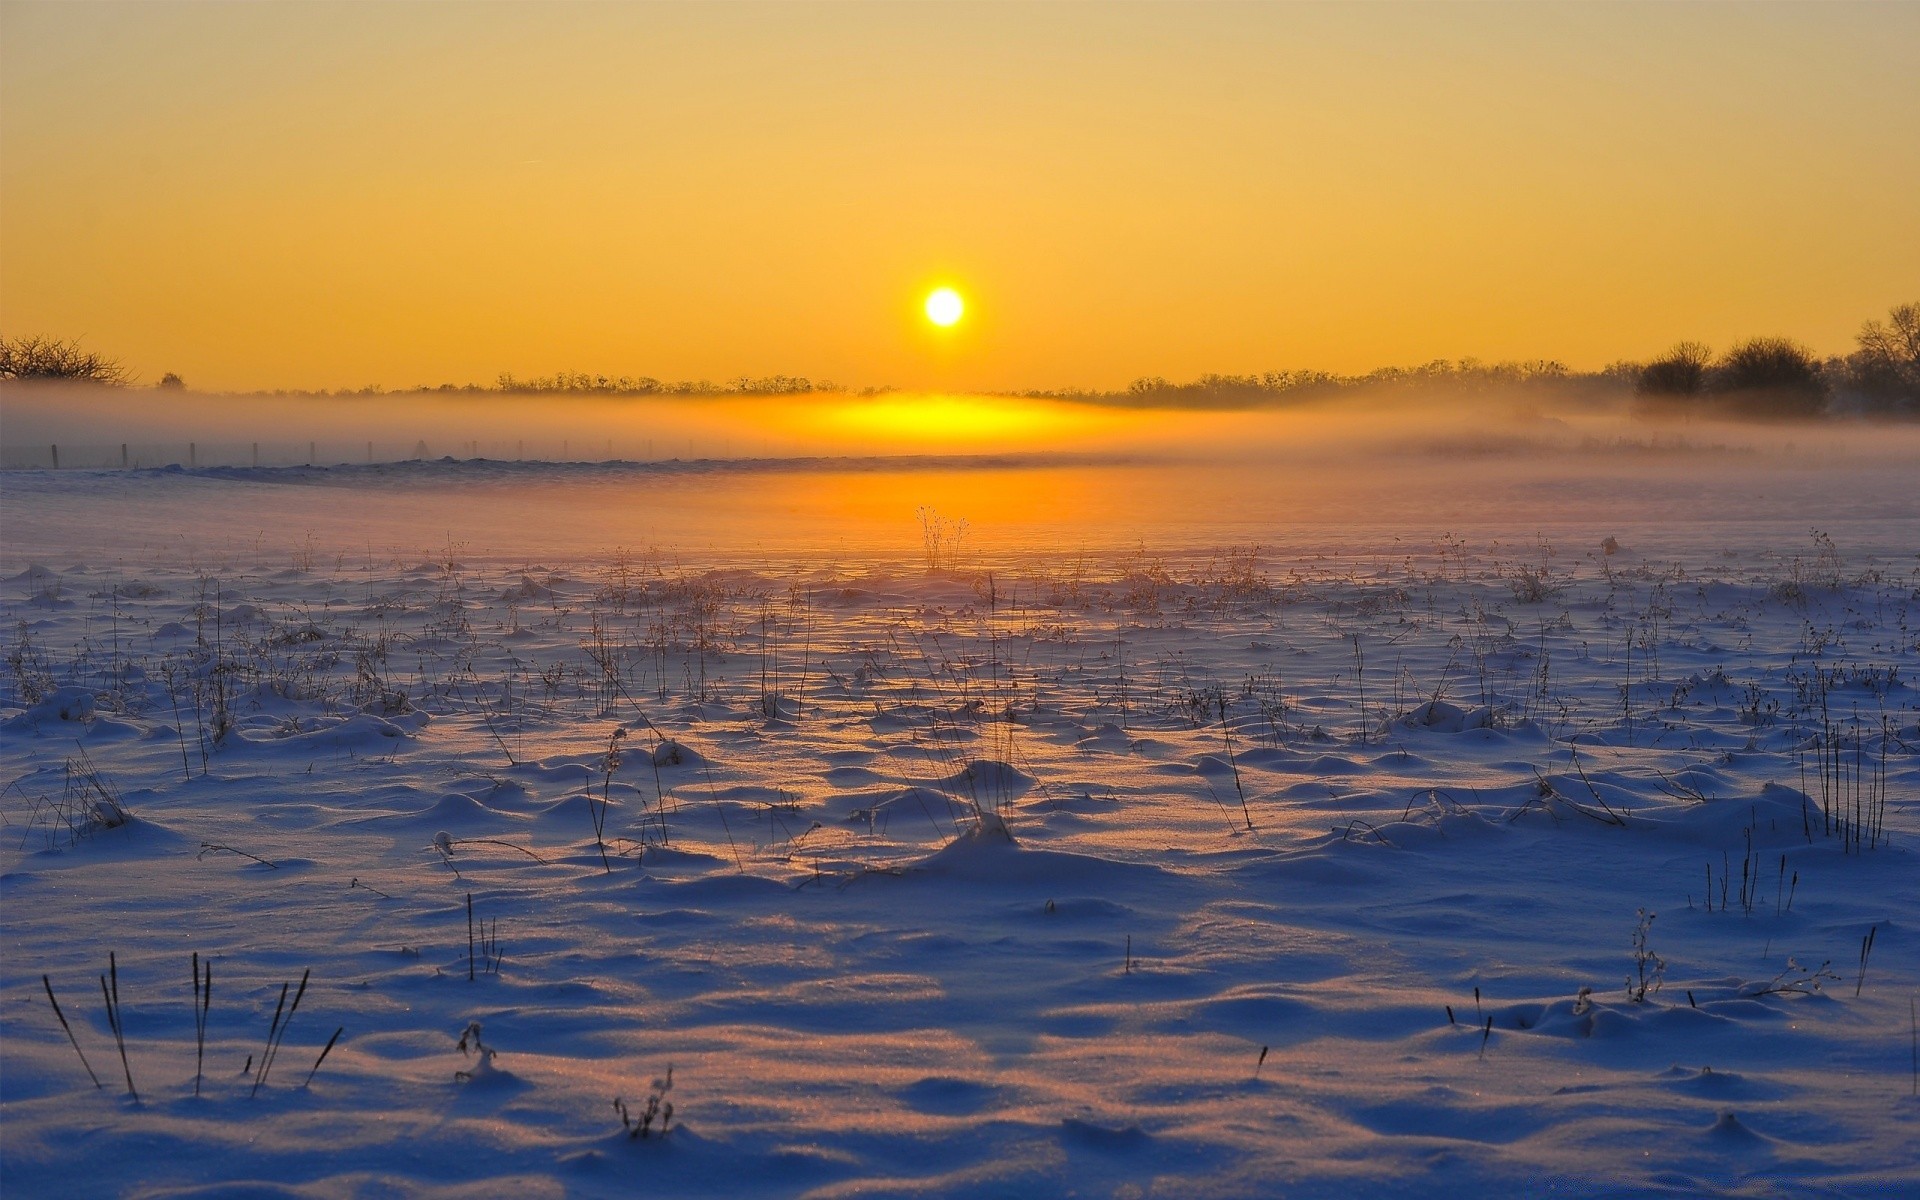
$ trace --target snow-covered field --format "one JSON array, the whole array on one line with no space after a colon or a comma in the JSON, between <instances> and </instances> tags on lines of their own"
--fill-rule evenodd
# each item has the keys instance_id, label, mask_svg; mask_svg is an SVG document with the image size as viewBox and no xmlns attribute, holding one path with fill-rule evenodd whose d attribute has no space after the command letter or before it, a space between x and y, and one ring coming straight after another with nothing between
<instances>
[{"instance_id":1,"label":"snow-covered field","mask_svg":"<svg viewBox=\"0 0 1920 1200\"><path fill-rule=\"evenodd\" d=\"M1314 486L1190 466L542 467L441 463L319 470L6 473L0 803L0 1185L9 1196L128 1195L1915 1195L1920 1189L1913 1004L1920 987L1920 701L1920 516L1911 461L1587 457L1461 462Z\"/></svg>"}]
</instances>

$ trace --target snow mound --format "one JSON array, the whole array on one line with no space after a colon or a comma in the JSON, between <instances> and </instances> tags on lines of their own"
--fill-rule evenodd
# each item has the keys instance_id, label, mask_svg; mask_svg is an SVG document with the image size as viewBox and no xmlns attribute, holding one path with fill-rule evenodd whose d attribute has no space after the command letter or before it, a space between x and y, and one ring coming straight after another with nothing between
<instances>
[{"instance_id":1,"label":"snow mound","mask_svg":"<svg viewBox=\"0 0 1920 1200\"><path fill-rule=\"evenodd\" d=\"M996 760L973 760L954 773L938 781L938 785L957 795L982 798L991 797L1017 798L1023 795L1038 782L1034 777L1006 763Z\"/></svg>"},{"instance_id":2,"label":"snow mound","mask_svg":"<svg viewBox=\"0 0 1920 1200\"><path fill-rule=\"evenodd\" d=\"M498 828L513 821L508 816L488 807L472 796L462 793L453 793L445 796L429 807L416 813L377 817L373 821L407 826L427 826L459 832Z\"/></svg>"},{"instance_id":3,"label":"snow mound","mask_svg":"<svg viewBox=\"0 0 1920 1200\"><path fill-rule=\"evenodd\" d=\"M676 740L667 739L660 742L653 750L652 757L653 765L661 767L694 766L709 765L709 760L697 751Z\"/></svg>"},{"instance_id":4,"label":"snow mound","mask_svg":"<svg viewBox=\"0 0 1920 1200\"><path fill-rule=\"evenodd\" d=\"M49 693L20 713L0 724L0 728L9 731L37 731L42 724L64 723L71 724L85 724L93 719L96 709L97 696L89 689L77 686L63 686Z\"/></svg>"},{"instance_id":5,"label":"snow mound","mask_svg":"<svg viewBox=\"0 0 1920 1200\"><path fill-rule=\"evenodd\" d=\"M1492 708L1484 705L1467 708L1439 699L1434 699L1404 714L1395 723L1408 729L1422 729L1442 733L1459 733L1471 730L1491 728L1495 724Z\"/></svg>"},{"instance_id":6,"label":"snow mound","mask_svg":"<svg viewBox=\"0 0 1920 1200\"><path fill-rule=\"evenodd\" d=\"M411 736L410 731L398 722L367 713L357 713L348 717L330 721L322 719L305 728L276 725L237 729L235 734L242 743L258 747L273 746L321 749L385 750ZM415 714L416 720L407 723L416 725L424 723L424 714Z\"/></svg>"},{"instance_id":7,"label":"snow mound","mask_svg":"<svg viewBox=\"0 0 1920 1200\"><path fill-rule=\"evenodd\" d=\"M556 828L574 832L591 831L594 809L600 802L599 797L576 792L539 810L533 817L534 825L544 831ZM609 801L609 808L616 811L620 806L620 801L615 797Z\"/></svg>"}]
</instances>

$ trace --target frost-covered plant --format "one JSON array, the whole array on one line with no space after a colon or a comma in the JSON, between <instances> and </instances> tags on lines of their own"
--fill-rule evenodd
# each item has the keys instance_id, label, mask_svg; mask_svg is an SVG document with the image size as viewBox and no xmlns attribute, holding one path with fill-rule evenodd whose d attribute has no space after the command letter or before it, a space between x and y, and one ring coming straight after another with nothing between
<instances>
[{"instance_id":1,"label":"frost-covered plant","mask_svg":"<svg viewBox=\"0 0 1920 1200\"><path fill-rule=\"evenodd\" d=\"M657 1118L660 1122L659 1136L665 1137L669 1131L674 1112L674 1104L664 1098L673 1086L673 1068L670 1063L666 1076L651 1080L649 1093L644 1106L636 1118L620 1096L613 1099L613 1106L620 1117L630 1141L651 1137L653 1123Z\"/></svg>"},{"instance_id":2,"label":"frost-covered plant","mask_svg":"<svg viewBox=\"0 0 1920 1200\"><path fill-rule=\"evenodd\" d=\"M955 519L944 518L932 507L923 505L916 509L916 516L921 528L923 547L923 558L928 574L956 568L969 523L965 518Z\"/></svg>"},{"instance_id":3,"label":"frost-covered plant","mask_svg":"<svg viewBox=\"0 0 1920 1200\"><path fill-rule=\"evenodd\" d=\"M1657 993L1662 985L1666 962L1649 948L1648 942L1651 925L1657 915L1642 908L1637 911L1637 922L1632 938L1635 972L1626 979L1627 998L1634 1003L1643 1003L1650 994Z\"/></svg>"},{"instance_id":4,"label":"frost-covered plant","mask_svg":"<svg viewBox=\"0 0 1920 1200\"><path fill-rule=\"evenodd\" d=\"M119 827L131 820L131 814L116 788L94 763L83 748L77 748L77 759L66 760L66 811L81 815L82 833Z\"/></svg>"},{"instance_id":5,"label":"frost-covered plant","mask_svg":"<svg viewBox=\"0 0 1920 1200\"><path fill-rule=\"evenodd\" d=\"M496 1050L485 1045L481 1039L481 1024L477 1021L471 1021L459 1037L458 1046L463 1056L475 1056L475 1064L472 1069L456 1072L456 1080L466 1083L493 1073L492 1061L496 1056Z\"/></svg>"},{"instance_id":6,"label":"frost-covered plant","mask_svg":"<svg viewBox=\"0 0 1920 1200\"><path fill-rule=\"evenodd\" d=\"M1773 724L1780 707L1778 700L1770 696L1764 686L1757 682L1748 682L1746 690L1746 695L1739 708L1739 719L1742 724L1757 727Z\"/></svg>"},{"instance_id":7,"label":"frost-covered plant","mask_svg":"<svg viewBox=\"0 0 1920 1200\"><path fill-rule=\"evenodd\" d=\"M57 686L52 670L38 647L33 644L30 626L24 620L17 623L14 640L6 655L5 661L17 695L27 706L35 704L55 690Z\"/></svg>"},{"instance_id":8,"label":"frost-covered plant","mask_svg":"<svg viewBox=\"0 0 1920 1200\"><path fill-rule=\"evenodd\" d=\"M450 834L445 831L438 831L434 836L432 844L434 850L440 854L444 862L454 874L456 880L462 878L459 869L453 860L454 843Z\"/></svg>"},{"instance_id":9,"label":"frost-covered plant","mask_svg":"<svg viewBox=\"0 0 1920 1200\"><path fill-rule=\"evenodd\" d=\"M622 763L621 743L628 735L628 730L620 725L611 733L601 763L602 784L600 796L596 799L590 792L587 796L589 812L595 835L595 843L606 874L611 870L604 840L605 821L610 803L610 786L612 777Z\"/></svg>"},{"instance_id":10,"label":"frost-covered plant","mask_svg":"<svg viewBox=\"0 0 1920 1200\"><path fill-rule=\"evenodd\" d=\"M1506 581L1517 602L1525 604L1539 604L1558 594L1564 586L1551 576L1547 567L1543 566L1537 568L1521 564Z\"/></svg>"},{"instance_id":11,"label":"frost-covered plant","mask_svg":"<svg viewBox=\"0 0 1920 1200\"><path fill-rule=\"evenodd\" d=\"M498 974L503 957L499 949L497 919L490 923L484 920L475 921L472 893L468 892L466 899L469 945L469 982L474 981L477 973ZM478 1038L477 1027L474 1027L476 1044Z\"/></svg>"},{"instance_id":12,"label":"frost-covered plant","mask_svg":"<svg viewBox=\"0 0 1920 1200\"><path fill-rule=\"evenodd\" d=\"M1830 969L1832 960L1824 961L1819 967L1810 969L1801 966L1795 958L1789 958L1786 967L1771 981L1763 986L1743 989L1743 994L1753 997L1776 994L1811 994L1819 992L1824 982L1839 982L1841 977Z\"/></svg>"}]
</instances>

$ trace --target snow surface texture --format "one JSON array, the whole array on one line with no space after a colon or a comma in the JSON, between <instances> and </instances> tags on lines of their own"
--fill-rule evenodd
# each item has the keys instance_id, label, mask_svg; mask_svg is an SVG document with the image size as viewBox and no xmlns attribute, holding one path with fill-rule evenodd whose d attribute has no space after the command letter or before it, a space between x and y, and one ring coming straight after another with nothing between
<instances>
[{"instance_id":1,"label":"snow surface texture","mask_svg":"<svg viewBox=\"0 0 1920 1200\"><path fill-rule=\"evenodd\" d=\"M1912 500L1883 497L1865 519L1810 477L1767 523L1719 520L1630 528L1593 509L1530 512L1524 529L1457 537L1420 514L1380 522L1365 544L1228 549L1167 526L1130 554L994 547L990 528L922 546L909 510L892 512L908 551L788 560L746 542L652 553L595 546L591 507L542 538L509 514L559 511L582 478L554 468L453 499L442 467L323 488L313 472L8 475L4 608L0 1183L8 1195L747 1195L1889 1195L1920 1190L1920 1112L1909 1053L1916 964L1916 519ZM656 506L712 482L688 475L646 493ZM356 542L352 506L383 509L386 523ZM195 956L211 977L199 1051ZM400 552L409 506L440 507ZM439 513L472 504L440 550ZM54 1016L43 972L88 1065Z\"/></svg>"}]
</instances>

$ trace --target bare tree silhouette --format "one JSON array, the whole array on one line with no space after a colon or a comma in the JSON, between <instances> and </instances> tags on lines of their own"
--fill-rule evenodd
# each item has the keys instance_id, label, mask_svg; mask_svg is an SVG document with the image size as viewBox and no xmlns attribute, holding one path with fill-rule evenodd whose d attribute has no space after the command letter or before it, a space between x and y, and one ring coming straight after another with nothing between
<instances>
[{"instance_id":1,"label":"bare tree silhouette","mask_svg":"<svg viewBox=\"0 0 1920 1200\"><path fill-rule=\"evenodd\" d=\"M1683 341L1678 343L1664 355L1641 368L1635 380L1635 394L1645 397L1693 397L1705 390L1712 353L1709 347L1699 342Z\"/></svg>"},{"instance_id":2,"label":"bare tree silhouette","mask_svg":"<svg viewBox=\"0 0 1920 1200\"><path fill-rule=\"evenodd\" d=\"M1865 400L1870 408L1911 413L1920 411L1920 303L1906 303L1890 308L1888 321L1868 320L1856 337L1859 349L1846 360L1842 384Z\"/></svg>"},{"instance_id":3,"label":"bare tree silhouette","mask_svg":"<svg viewBox=\"0 0 1920 1200\"><path fill-rule=\"evenodd\" d=\"M15 380L85 382L120 387L131 381L130 373L118 361L83 349L77 342L41 336L30 336L14 339L0 337L0 379Z\"/></svg>"}]
</instances>

